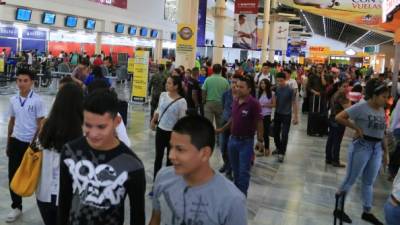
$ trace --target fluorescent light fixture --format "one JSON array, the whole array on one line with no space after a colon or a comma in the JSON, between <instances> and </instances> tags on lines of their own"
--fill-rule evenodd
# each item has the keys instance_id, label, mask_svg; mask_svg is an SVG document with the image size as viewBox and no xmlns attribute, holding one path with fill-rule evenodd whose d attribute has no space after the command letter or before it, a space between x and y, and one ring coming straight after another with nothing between
<instances>
[{"instance_id":1,"label":"fluorescent light fixture","mask_svg":"<svg viewBox=\"0 0 400 225\"><path fill-rule=\"evenodd\" d=\"M312 27L308 19L304 13L302 12L303 17L305 18L306 22L310 28L312 33L314 34L313 28Z\"/></svg>"}]
</instances>

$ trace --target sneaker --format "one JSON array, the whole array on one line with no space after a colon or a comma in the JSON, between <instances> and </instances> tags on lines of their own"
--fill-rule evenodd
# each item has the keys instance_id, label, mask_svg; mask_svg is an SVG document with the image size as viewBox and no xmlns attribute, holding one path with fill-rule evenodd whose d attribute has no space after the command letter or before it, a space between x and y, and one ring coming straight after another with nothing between
<instances>
[{"instance_id":1,"label":"sneaker","mask_svg":"<svg viewBox=\"0 0 400 225\"><path fill-rule=\"evenodd\" d=\"M362 215L361 219L362 217L362 221L363 220L375 225L383 225L383 223L371 213L367 213L365 211Z\"/></svg>"},{"instance_id":2,"label":"sneaker","mask_svg":"<svg viewBox=\"0 0 400 225\"><path fill-rule=\"evenodd\" d=\"M352 223L352 221L350 217L344 212L341 210L334 210L333 214L334 216L335 217L339 219L343 217L343 222L348 223Z\"/></svg>"},{"instance_id":3,"label":"sneaker","mask_svg":"<svg viewBox=\"0 0 400 225\"><path fill-rule=\"evenodd\" d=\"M280 154L279 156L278 154L278 162L283 163L284 161L284 155Z\"/></svg>"},{"instance_id":4,"label":"sneaker","mask_svg":"<svg viewBox=\"0 0 400 225\"><path fill-rule=\"evenodd\" d=\"M332 162L332 166L335 167L340 168L344 168L347 166L345 164L338 162Z\"/></svg>"},{"instance_id":5,"label":"sneaker","mask_svg":"<svg viewBox=\"0 0 400 225\"><path fill-rule=\"evenodd\" d=\"M16 221L18 218L22 213L22 211L20 209L16 208L15 209L11 209L13 210L7 215L6 222L9 223Z\"/></svg>"}]
</instances>

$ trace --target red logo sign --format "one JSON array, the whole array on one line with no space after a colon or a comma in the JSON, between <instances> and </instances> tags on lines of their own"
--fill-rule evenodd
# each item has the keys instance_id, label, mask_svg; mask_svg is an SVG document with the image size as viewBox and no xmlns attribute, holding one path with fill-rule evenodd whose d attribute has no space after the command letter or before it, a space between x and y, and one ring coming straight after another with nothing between
<instances>
[{"instance_id":1,"label":"red logo sign","mask_svg":"<svg viewBox=\"0 0 400 225\"><path fill-rule=\"evenodd\" d=\"M259 0L236 0L235 3L235 14L257 14L258 12Z\"/></svg>"}]
</instances>

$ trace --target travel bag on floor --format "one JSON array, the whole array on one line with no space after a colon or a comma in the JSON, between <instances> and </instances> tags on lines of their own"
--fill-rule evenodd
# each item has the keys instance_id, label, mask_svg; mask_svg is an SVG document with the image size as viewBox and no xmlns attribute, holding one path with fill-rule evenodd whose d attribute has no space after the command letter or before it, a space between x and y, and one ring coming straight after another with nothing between
<instances>
[{"instance_id":1,"label":"travel bag on floor","mask_svg":"<svg viewBox=\"0 0 400 225\"><path fill-rule=\"evenodd\" d=\"M322 111L321 96L315 96L314 94L313 99L312 108L311 108L309 113L308 113L307 134L307 135L312 136L323 136L327 134L328 130L328 119L326 113ZM318 105L315 104L317 103Z\"/></svg>"}]
</instances>

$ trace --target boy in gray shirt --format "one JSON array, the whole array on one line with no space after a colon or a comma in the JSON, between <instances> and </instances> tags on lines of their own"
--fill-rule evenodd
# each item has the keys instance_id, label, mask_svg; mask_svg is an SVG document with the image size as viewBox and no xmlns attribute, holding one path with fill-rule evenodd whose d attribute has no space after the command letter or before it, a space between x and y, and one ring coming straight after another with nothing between
<instances>
[{"instance_id":1,"label":"boy in gray shirt","mask_svg":"<svg viewBox=\"0 0 400 225\"><path fill-rule=\"evenodd\" d=\"M205 118L198 116L189 116L183 118L177 122L173 129L170 142L171 148L169 157L174 167L168 167L160 171L155 181L153 203L153 211L150 225L247 225L247 211L245 197L233 184L222 175L211 168L209 160L212 155L215 142L215 132L212 124Z\"/></svg>"}]
</instances>

